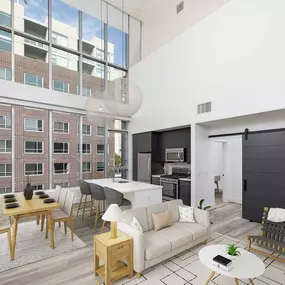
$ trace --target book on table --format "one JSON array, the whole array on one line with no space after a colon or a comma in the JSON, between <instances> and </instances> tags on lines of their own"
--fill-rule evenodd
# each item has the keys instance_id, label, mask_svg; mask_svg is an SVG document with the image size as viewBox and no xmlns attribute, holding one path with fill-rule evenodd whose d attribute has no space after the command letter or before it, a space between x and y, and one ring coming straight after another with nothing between
<instances>
[{"instance_id":1,"label":"book on table","mask_svg":"<svg viewBox=\"0 0 285 285\"><path fill-rule=\"evenodd\" d=\"M212 263L214 265L221 269L225 270L226 271L230 271L232 268L232 260L229 259L223 256L219 255L218 255L214 257Z\"/></svg>"}]
</instances>

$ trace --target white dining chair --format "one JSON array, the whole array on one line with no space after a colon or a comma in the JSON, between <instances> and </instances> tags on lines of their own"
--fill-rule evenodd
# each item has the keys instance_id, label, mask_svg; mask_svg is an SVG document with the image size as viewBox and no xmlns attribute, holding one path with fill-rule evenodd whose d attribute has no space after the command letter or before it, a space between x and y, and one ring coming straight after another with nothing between
<instances>
[{"instance_id":1,"label":"white dining chair","mask_svg":"<svg viewBox=\"0 0 285 285\"><path fill-rule=\"evenodd\" d=\"M60 194L62 187L58 185L56 185L55 189L55 193L54 198L57 203L59 200Z\"/></svg>"},{"instance_id":2,"label":"white dining chair","mask_svg":"<svg viewBox=\"0 0 285 285\"><path fill-rule=\"evenodd\" d=\"M64 208L57 211L53 211L51 214L52 223L53 231L51 232L54 232L54 227L56 222L63 222L64 224L65 234L67 234L67 223L68 221L70 225L71 235L72 241L74 241L74 221L72 211L73 204L75 193L72 191L68 191L66 197L65 202L63 207ZM48 231L48 227L46 227L47 232Z\"/></svg>"}]
</instances>

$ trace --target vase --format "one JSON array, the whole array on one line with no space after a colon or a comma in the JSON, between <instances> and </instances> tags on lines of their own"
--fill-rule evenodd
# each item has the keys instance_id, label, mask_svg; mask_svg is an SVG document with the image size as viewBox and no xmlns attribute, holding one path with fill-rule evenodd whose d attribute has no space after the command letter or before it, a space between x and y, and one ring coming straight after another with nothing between
<instances>
[{"instance_id":1,"label":"vase","mask_svg":"<svg viewBox=\"0 0 285 285\"><path fill-rule=\"evenodd\" d=\"M26 200L31 200L33 196L33 189L30 183L27 183L26 187L24 189L24 196Z\"/></svg>"}]
</instances>

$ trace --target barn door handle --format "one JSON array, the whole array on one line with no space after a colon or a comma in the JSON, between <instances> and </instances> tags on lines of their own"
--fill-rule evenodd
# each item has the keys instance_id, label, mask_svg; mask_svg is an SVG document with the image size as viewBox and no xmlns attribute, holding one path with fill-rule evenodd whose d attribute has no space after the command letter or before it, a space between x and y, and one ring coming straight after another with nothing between
<instances>
[{"instance_id":1,"label":"barn door handle","mask_svg":"<svg viewBox=\"0 0 285 285\"><path fill-rule=\"evenodd\" d=\"M243 187L244 185L243 189L244 187L244 192L248 191L247 190L247 179L244 179L243 183L244 183Z\"/></svg>"}]
</instances>

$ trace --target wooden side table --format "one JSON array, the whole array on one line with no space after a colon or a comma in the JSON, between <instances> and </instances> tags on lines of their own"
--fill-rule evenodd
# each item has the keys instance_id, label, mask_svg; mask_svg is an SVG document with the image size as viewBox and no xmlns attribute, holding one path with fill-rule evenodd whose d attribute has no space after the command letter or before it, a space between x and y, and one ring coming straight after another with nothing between
<instances>
[{"instance_id":1,"label":"wooden side table","mask_svg":"<svg viewBox=\"0 0 285 285\"><path fill-rule=\"evenodd\" d=\"M133 239L130 237L119 231L118 232L118 237L115 239L111 239L111 232L106 233L94 236L94 273L96 277L98 275L105 280L105 285L111 285L112 281L120 279L123 277L127 276L132 279L133 275ZM100 258L104 261L104 265L99 266L99 260ZM127 260L127 264L121 261L123 259Z\"/></svg>"}]
</instances>

